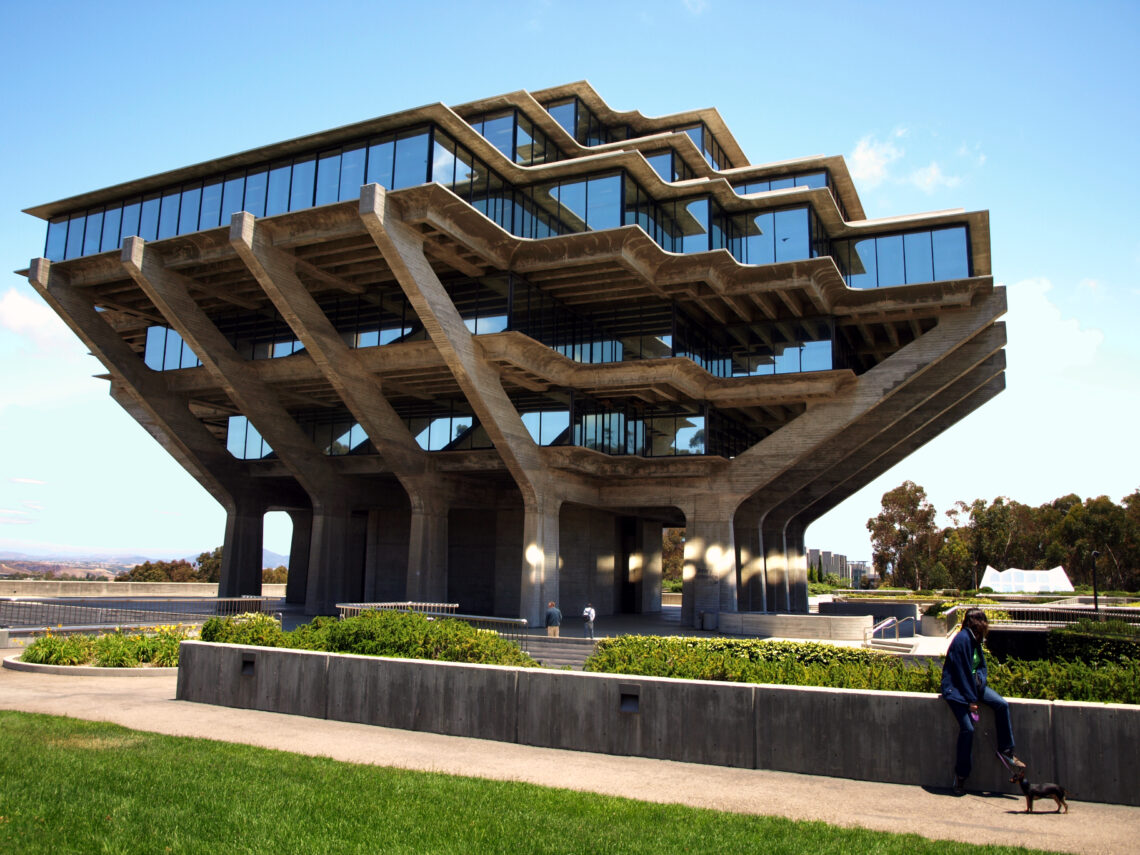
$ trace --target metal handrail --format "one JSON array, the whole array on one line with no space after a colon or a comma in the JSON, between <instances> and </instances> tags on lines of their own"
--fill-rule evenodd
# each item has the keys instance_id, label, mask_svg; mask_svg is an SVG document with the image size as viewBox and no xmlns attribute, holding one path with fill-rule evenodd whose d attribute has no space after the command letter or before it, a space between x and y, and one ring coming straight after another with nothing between
<instances>
[{"instance_id":1,"label":"metal handrail","mask_svg":"<svg viewBox=\"0 0 1140 855\"><path fill-rule=\"evenodd\" d=\"M66 599L15 598L0 598L0 625L16 629L40 630L51 627L136 625L202 622L212 617L254 612L271 611L266 605L279 603L279 598L254 597L202 598L99 598L99 604L92 604L92 598L81 598L70 602Z\"/></svg>"},{"instance_id":2,"label":"metal handrail","mask_svg":"<svg viewBox=\"0 0 1140 855\"><path fill-rule=\"evenodd\" d=\"M900 640L899 627L909 621L916 622L916 616L907 616L901 619L892 616L885 619L879 623L869 628L864 628L864 646L871 646L871 643L876 633L883 631L893 626L895 631L895 641Z\"/></svg>"}]
</instances>

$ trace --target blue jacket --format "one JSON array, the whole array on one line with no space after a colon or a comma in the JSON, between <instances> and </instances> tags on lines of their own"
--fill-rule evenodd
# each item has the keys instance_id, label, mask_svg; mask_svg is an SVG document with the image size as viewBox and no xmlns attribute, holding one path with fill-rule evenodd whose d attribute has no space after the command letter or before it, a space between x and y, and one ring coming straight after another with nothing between
<instances>
[{"instance_id":1,"label":"blue jacket","mask_svg":"<svg viewBox=\"0 0 1140 855\"><path fill-rule=\"evenodd\" d=\"M981 643L975 639L969 629L963 628L953 639L947 651L942 673L941 692L944 699L965 704L979 703L987 682L987 668ZM972 665L973 653L976 648L980 657L980 664L977 671L978 680L975 682Z\"/></svg>"},{"instance_id":2,"label":"blue jacket","mask_svg":"<svg viewBox=\"0 0 1140 855\"><path fill-rule=\"evenodd\" d=\"M549 627L552 626L560 626L563 618L561 611L557 607L547 608L545 616L545 625Z\"/></svg>"}]
</instances>

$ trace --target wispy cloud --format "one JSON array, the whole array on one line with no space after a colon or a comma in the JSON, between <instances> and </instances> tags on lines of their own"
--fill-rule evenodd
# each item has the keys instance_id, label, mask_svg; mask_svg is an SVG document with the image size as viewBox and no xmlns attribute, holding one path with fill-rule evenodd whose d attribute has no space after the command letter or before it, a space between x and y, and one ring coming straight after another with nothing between
<instances>
[{"instance_id":1,"label":"wispy cloud","mask_svg":"<svg viewBox=\"0 0 1140 855\"><path fill-rule=\"evenodd\" d=\"M34 511L41 511L45 508L41 503L33 501L24 501L20 504L27 509Z\"/></svg>"},{"instance_id":2,"label":"wispy cloud","mask_svg":"<svg viewBox=\"0 0 1140 855\"><path fill-rule=\"evenodd\" d=\"M73 334L59 317L45 305L22 294L14 288L10 288L0 299L0 326L30 340L41 350L55 350L63 341L71 345L76 341Z\"/></svg>"},{"instance_id":3,"label":"wispy cloud","mask_svg":"<svg viewBox=\"0 0 1140 855\"><path fill-rule=\"evenodd\" d=\"M11 509L0 509L0 525L27 525L32 523L29 512Z\"/></svg>"},{"instance_id":4,"label":"wispy cloud","mask_svg":"<svg viewBox=\"0 0 1140 855\"><path fill-rule=\"evenodd\" d=\"M933 160L926 166L908 169L905 165L908 150L902 145L909 132L907 128L901 127L894 130L887 139L882 140L873 135L866 135L858 141L848 160L852 176L860 185L869 189L885 184L910 186L929 194L939 189L958 186L962 179L957 175L947 173L939 162ZM975 155L961 147L958 152ZM984 162L984 155L978 155Z\"/></svg>"},{"instance_id":5,"label":"wispy cloud","mask_svg":"<svg viewBox=\"0 0 1140 855\"><path fill-rule=\"evenodd\" d=\"M683 0L683 4L690 13L696 16L703 14L709 8L709 0Z\"/></svg>"},{"instance_id":6,"label":"wispy cloud","mask_svg":"<svg viewBox=\"0 0 1140 855\"><path fill-rule=\"evenodd\" d=\"M960 182L960 177L945 175L937 162L932 162L928 166L912 171L907 178L908 183L929 194L940 187L956 187Z\"/></svg>"},{"instance_id":7,"label":"wispy cloud","mask_svg":"<svg viewBox=\"0 0 1140 855\"><path fill-rule=\"evenodd\" d=\"M13 483L39 485L43 485L47 483L46 481L29 478L14 477L9 480Z\"/></svg>"},{"instance_id":8,"label":"wispy cloud","mask_svg":"<svg viewBox=\"0 0 1140 855\"><path fill-rule=\"evenodd\" d=\"M887 180L891 164L902 158L905 152L891 140L881 141L872 136L866 136L859 141L849 158L852 177L867 187L875 187ZM894 138L900 138L906 131L895 131Z\"/></svg>"}]
</instances>

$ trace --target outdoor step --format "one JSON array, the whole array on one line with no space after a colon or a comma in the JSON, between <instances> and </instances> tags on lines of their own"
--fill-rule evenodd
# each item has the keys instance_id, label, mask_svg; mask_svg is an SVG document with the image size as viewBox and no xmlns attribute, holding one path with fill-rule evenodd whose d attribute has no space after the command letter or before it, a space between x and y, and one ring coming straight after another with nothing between
<instances>
[{"instance_id":1,"label":"outdoor step","mask_svg":"<svg viewBox=\"0 0 1140 855\"><path fill-rule=\"evenodd\" d=\"M527 639L527 651L532 658L549 667L559 668L569 666L574 670L581 670L586 659L594 650L595 643L592 639L576 638L560 638L532 637Z\"/></svg>"}]
</instances>

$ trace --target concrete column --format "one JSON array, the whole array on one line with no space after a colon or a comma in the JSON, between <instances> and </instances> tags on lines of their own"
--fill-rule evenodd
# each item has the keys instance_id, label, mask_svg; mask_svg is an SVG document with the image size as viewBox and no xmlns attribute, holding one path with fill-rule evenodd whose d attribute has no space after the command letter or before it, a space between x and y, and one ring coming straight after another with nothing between
<instances>
[{"instance_id":1,"label":"concrete column","mask_svg":"<svg viewBox=\"0 0 1140 855\"><path fill-rule=\"evenodd\" d=\"M637 520L638 553L640 580L640 609L642 613L659 612L661 607L661 595L663 572L663 523L651 520Z\"/></svg>"},{"instance_id":2,"label":"concrete column","mask_svg":"<svg viewBox=\"0 0 1140 855\"><path fill-rule=\"evenodd\" d=\"M334 615L337 602L358 602L362 593L362 568L351 566L353 551L351 540L354 528L351 511L344 505L314 507L309 564L310 568L319 568L320 572L309 574L306 596L306 614Z\"/></svg>"},{"instance_id":3,"label":"concrete column","mask_svg":"<svg viewBox=\"0 0 1140 855\"><path fill-rule=\"evenodd\" d=\"M235 509L227 512L226 527L218 595L224 597L238 597L244 595L261 595L262 552L264 523L264 509L260 503L240 502Z\"/></svg>"},{"instance_id":4,"label":"concrete column","mask_svg":"<svg viewBox=\"0 0 1140 855\"><path fill-rule=\"evenodd\" d=\"M719 495L696 498L693 513L686 526L685 561L684 577L686 588L689 578L693 583L693 626L699 625L701 612L737 611L738 605L736 570L736 552L733 521L734 509L726 506ZM683 590L683 620L685 609L684 602L686 598Z\"/></svg>"},{"instance_id":5,"label":"concrete column","mask_svg":"<svg viewBox=\"0 0 1140 855\"><path fill-rule=\"evenodd\" d=\"M739 608L743 611L767 611L767 596L763 548L761 540L759 518L757 513L746 505L737 512L734 522L734 533L737 551L737 564L740 580Z\"/></svg>"},{"instance_id":6,"label":"concrete column","mask_svg":"<svg viewBox=\"0 0 1140 855\"><path fill-rule=\"evenodd\" d=\"M286 596L286 603L304 603L308 584L310 551L312 538L313 515L311 510L289 510L289 515L292 522L292 528Z\"/></svg>"},{"instance_id":7,"label":"concrete column","mask_svg":"<svg viewBox=\"0 0 1140 855\"><path fill-rule=\"evenodd\" d=\"M524 554L523 539L525 513L521 507L500 508L496 512L496 540L494 580L493 613L498 616L520 616L525 613L520 604L519 566L520 558Z\"/></svg>"},{"instance_id":8,"label":"concrete column","mask_svg":"<svg viewBox=\"0 0 1140 855\"><path fill-rule=\"evenodd\" d=\"M783 526L765 521L761 529L764 555L765 575L768 584L767 603L769 611L786 612L790 610L790 593L786 552L785 551Z\"/></svg>"},{"instance_id":9,"label":"concrete column","mask_svg":"<svg viewBox=\"0 0 1140 855\"><path fill-rule=\"evenodd\" d=\"M529 504L524 507L523 532L522 577L520 588L520 616L525 618L534 626L542 626L546 607L549 601L559 602L559 575L560 567L559 544L559 521L560 501L549 499L542 504Z\"/></svg>"},{"instance_id":10,"label":"concrete column","mask_svg":"<svg viewBox=\"0 0 1140 855\"><path fill-rule=\"evenodd\" d=\"M409 600L427 602L446 602L448 594L448 508L446 503L435 497L412 495L412 501L406 591Z\"/></svg>"},{"instance_id":11,"label":"concrete column","mask_svg":"<svg viewBox=\"0 0 1140 855\"><path fill-rule=\"evenodd\" d=\"M800 525L790 521L785 526L785 549L788 572L787 573L789 593L789 612L807 614L809 610L808 599L808 571L804 541L804 530Z\"/></svg>"}]
</instances>

